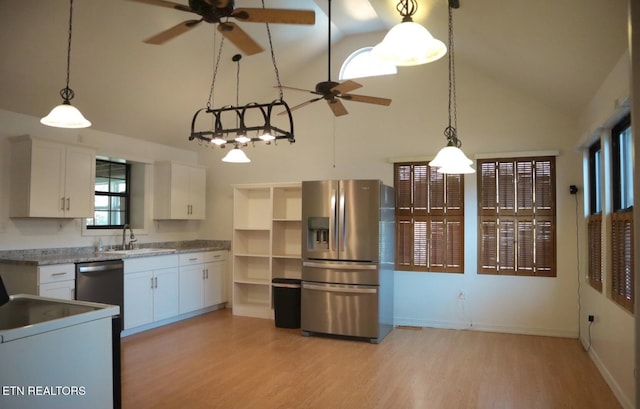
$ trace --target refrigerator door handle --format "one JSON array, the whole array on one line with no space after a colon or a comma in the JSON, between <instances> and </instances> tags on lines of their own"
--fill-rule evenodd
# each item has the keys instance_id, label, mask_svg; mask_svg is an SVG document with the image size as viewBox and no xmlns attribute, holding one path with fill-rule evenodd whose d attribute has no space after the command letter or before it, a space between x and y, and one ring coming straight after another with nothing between
<instances>
[{"instance_id":1,"label":"refrigerator door handle","mask_svg":"<svg viewBox=\"0 0 640 409\"><path fill-rule=\"evenodd\" d=\"M319 262L307 261L303 261L303 267L312 267L329 269L350 270L376 270L379 266L376 264L355 264L335 263Z\"/></svg>"},{"instance_id":2,"label":"refrigerator door handle","mask_svg":"<svg viewBox=\"0 0 640 409\"><path fill-rule=\"evenodd\" d=\"M329 247L330 251L335 251L338 238L338 204L335 202L338 200L337 195L336 189L331 189L331 210L329 224L331 230L329 233Z\"/></svg>"},{"instance_id":3,"label":"refrigerator door handle","mask_svg":"<svg viewBox=\"0 0 640 409\"><path fill-rule=\"evenodd\" d=\"M341 251L346 251L347 233L346 209L346 201L344 192L344 188L340 190L340 217L341 235L340 239L341 247Z\"/></svg>"},{"instance_id":4,"label":"refrigerator door handle","mask_svg":"<svg viewBox=\"0 0 640 409\"><path fill-rule=\"evenodd\" d=\"M301 288L305 289L318 291L338 293L344 293L367 294L374 294L378 292L377 288L369 288L367 287L363 288L355 286L343 287L318 285L303 283Z\"/></svg>"}]
</instances>

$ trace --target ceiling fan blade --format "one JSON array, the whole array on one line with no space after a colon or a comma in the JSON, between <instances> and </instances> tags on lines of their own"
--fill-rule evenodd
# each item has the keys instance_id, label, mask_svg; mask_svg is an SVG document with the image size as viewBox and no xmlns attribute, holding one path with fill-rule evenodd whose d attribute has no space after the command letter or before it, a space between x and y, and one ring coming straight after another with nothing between
<instances>
[{"instance_id":1,"label":"ceiling fan blade","mask_svg":"<svg viewBox=\"0 0 640 409\"><path fill-rule=\"evenodd\" d=\"M336 99L332 99L334 100L327 100L327 102L330 108L336 117L337 116L342 116L348 114L348 112L345 107L340 100Z\"/></svg>"},{"instance_id":2,"label":"ceiling fan blade","mask_svg":"<svg viewBox=\"0 0 640 409\"><path fill-rule=\"evenodd\" d=\"M337 96L346 100L357 102L361 102L373 104L389 106L392 101L391 99L378 97L369 96L352 94L342 94Z\"/></svg>"},{"instance_id":3,"label":"ceiling fan blade","mask_svg":"<svg viewBox=\"0 0 640 409\"><path fill-rule=\"evenodd\" d=\"M232 22L219 23L217 28L220 33L242 51L245 55L251 55L259 53L263 51L263 48L257 43L243 30L236 24Z\"/></svg>"},{"instance_id":4,"label":"ceiling fan blade","mask_svg":"<svg viewBox=\"0 0 640 409\"><path fill-rule=\"evenodd\" d=\"M190 7L185 5L172 2L163 0L128 0L130 1L134 1L139 3L143 3L153 5L169 8L177 9L178 10L188 12L194 12Z\"/></svg>"},{"instance_id":5,"label":"ceiling fan blade","mask_svg":"<svg viewBox=\"0 0 640 409\"><path fill-rule=\"evenodd\" d=\"M319 93L311 90L293 87L287 86L283 86L277 87L279 86L274 86L274 88L279 88L291 90L306 92L315 94L322 95Z\"/></svg>"},{"instance_id":6,"label":"ceiling fan blade","mask_svg":"<svg viewBox=\"0 0 640 409\"><path fill-rule=\"evenodd\" d=\"M162 44L176 37L181 34L186 32L193 28L203 20L187 20L172 27L149 38L143 41L144 43L158 45Z\"/></svg>"},{"instance_id":7,"label":"ceiling fan blade","mask_svg":"<svg viewBox=\"0 0 640 409\"><path fill-rule=\"evenodd\" d=\"M331 88L331 91L337 91L338 94L343 94L362 87L362 85L356 82L351 80L348 80Z\"/></svg>"},{"instance_id":8,"label":"ceiling fan blade","mask_svg":"<svg viewBox=\"0 0 640 409\"><path fill-rule=\"evenodd\" d=\"M319 100L323 99L323 97L319 97L307 101L290 108L289 111L293 111L299 109ZM283 111L279 113L277 114L279 115L283 115L287 113L287 111Z\"/></svg>"},{"instance_id":9,"label":"ceiling fan blade","mask_svg":"<svg viewBox=\"0 0 640 409\"><path fill-rule=\"evenodd\" d=\"M260 8L236 8L233 12L231 16L242 21L253 22L288 24L300 24L311 25L315 24L315 12L311 10L279 9Z\"/></svg>"}]
</instances>

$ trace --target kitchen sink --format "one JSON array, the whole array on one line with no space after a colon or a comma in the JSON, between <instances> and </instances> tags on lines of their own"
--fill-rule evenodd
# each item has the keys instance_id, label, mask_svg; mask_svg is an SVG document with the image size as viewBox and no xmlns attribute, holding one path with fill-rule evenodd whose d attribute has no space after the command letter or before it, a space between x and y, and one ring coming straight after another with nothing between
<instances>
[{"instance_id":1,"label":"kitchen sink","mask_svg":"<svg viewBox=\"0 0 640 409\"><path fill-rule=\"evenodd\" d=\"M161 248L137 248L139 249L119 250L108 250L99 253L104 254L108 254L125 255L123 256L130 255L143 255L157 253L164 253L175 252L177 249Z\"/></svg>"}]
</instances>

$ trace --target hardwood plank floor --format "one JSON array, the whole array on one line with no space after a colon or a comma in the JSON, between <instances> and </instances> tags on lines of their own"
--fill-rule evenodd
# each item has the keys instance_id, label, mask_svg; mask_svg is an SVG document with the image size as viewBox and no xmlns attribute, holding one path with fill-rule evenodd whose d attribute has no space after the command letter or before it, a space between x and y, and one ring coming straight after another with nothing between
<instances>
[{"instance_id":1,"label":"hardwood plank floor","mask_svg":"<svg viewBox=\"0 0 640 409\"><path fill-rule=\"evenodd\" d=\"M299 330L274 328L274 321L233 316L227 308L123 339L123 409L278 408L431 408L438 409L501 408L518 409L541 408L612 409L622 408L577 339L570 339L438 329L395 329L378 345L362 342L321 337L302 337Z\"/></svg>"}]
</instances>

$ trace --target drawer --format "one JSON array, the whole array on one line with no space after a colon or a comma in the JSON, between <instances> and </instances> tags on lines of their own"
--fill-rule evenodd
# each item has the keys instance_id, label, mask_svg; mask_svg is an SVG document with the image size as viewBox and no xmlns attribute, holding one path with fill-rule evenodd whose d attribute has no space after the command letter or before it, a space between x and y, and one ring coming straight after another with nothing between
<instances>
[{"instance_id":1,"label":"drawer","mask_svg":"<svg viewBox=\"0 0 640 409\"><path fill-rule=\"evenodd\" d=\"M143 271L148 271L173 267L178 267L179 263L178 255L174 254L170 255L146 257L126 258L123 260L124 264L124 274Z\"/></svg>"},{"instance_id":2,"label":"drawer","mask_svg":"<svg viewBox=\"0 0 640 409\"><path fill-rule=\"evenodd\" d=\"M180 254L180 266L185 266L195 264L203 264L205 261L205 252L199 252L197 253L188 253Z\"/></svg>"},{"instance_id":3,"label":"drawer","mask_svg":"<svg viewBox=\"0 0 640 409\"><path fill-rule=\"evenodd\" d=\"M75 279L75 264L55 264L57 265L40 266L38 269L38 284L50 283L55 282Z\"/></svg>"},{"instance_id":4,"label":"drawer","mask_svg":"<svg viewBox=\"0 0 640 409\"><path fill-rule=\"evenodd\" d=\"M228 251L225 250L221 251L212 251L204 253L205 254L204 259L205 262L213 262L222 261L226 260L227 256L227 252Z\"/></svg>"}]
</instances>

